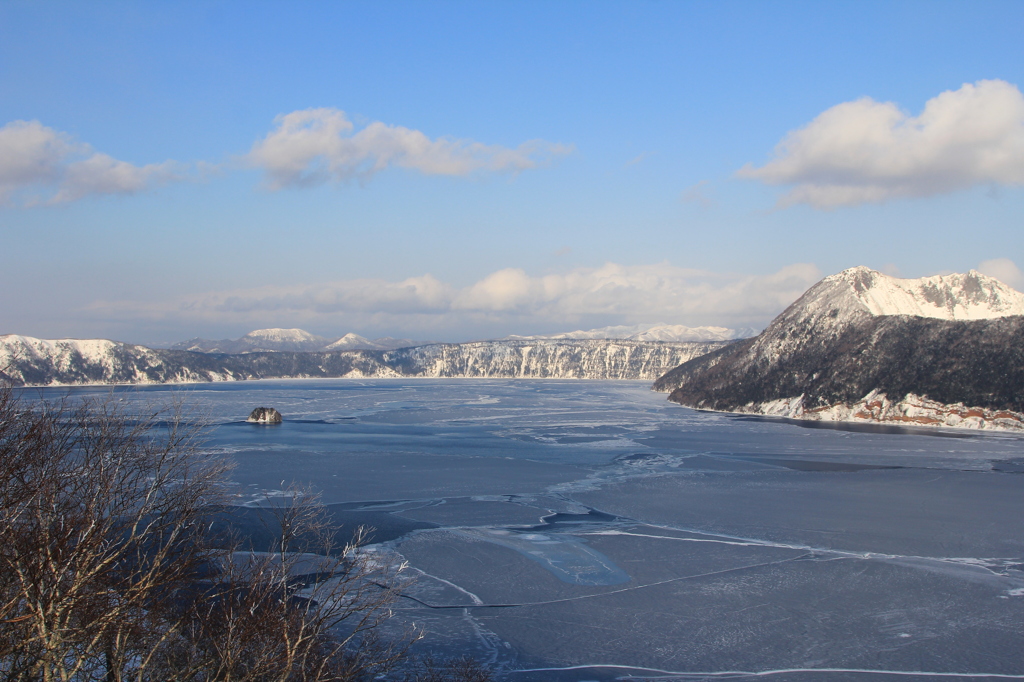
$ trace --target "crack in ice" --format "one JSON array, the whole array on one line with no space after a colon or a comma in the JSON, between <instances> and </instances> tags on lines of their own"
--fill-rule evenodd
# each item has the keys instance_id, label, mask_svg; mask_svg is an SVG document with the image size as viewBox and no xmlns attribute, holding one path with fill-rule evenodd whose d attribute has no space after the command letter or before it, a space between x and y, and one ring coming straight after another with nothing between
<instances>
[{"instance_id":1,"label":"crack in ice","mask_svg":"<svg viewBox=\"0 0 1024 682\"><path fill-rule=\"evenodd\" d=\"M457 605L443 605L431 604L409 594L401 594L402 597L420 604L425 607L433 609L495 608L512 608L547 605L572 602L639 590L671 583L702 578L745 570L778 565L802 559L811 556L810 552L797 556L770 562L763 562L703 573L677 577L636 586L579 596L544 601L513 603L486 603L469 606L463 604Z\"/></svg>"},{"instance_id":2,"label":"crack in ice","mask_svg":"<svg viewBox=\"0 0 1024 682\"><path fill-rule=\"evenodd\" d=\"M941 678L952 677L979 679L1024 679L1024 674L996 673L976 673L890 670L882 669L834 668L787 668L758 671L729 670L725 671L673 671L647 667L609 664L591 664L585 665L508 670L507 673L564 672L576 670L607 669L628 671L635 670L656 674L660 677L669 676L679 678L722 677L764 677L783 674L816 673L849 673L873 675L889 675L913 677L932 677ZM640 678L636 674L629 677Z\"/></svg>"}]
</instances>

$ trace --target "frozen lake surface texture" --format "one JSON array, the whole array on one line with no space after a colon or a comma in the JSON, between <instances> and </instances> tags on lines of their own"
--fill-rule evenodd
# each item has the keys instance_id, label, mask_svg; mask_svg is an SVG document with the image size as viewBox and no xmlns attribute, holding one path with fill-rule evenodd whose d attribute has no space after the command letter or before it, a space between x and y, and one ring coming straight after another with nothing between
<instances>
[{"instance_id":1,"label":"frozen lake surface texture","mask_svg":"<svg viewBox=\"0 0 1024 682\"><path fill-rule=\"evenodd\" d=\"M160 404L180 395L213 419L210 447L235 459L239 504L254 504L292 481L316 487L341 523L373 525L380 555L407 559L416 578L399 604L398 620L427 630L421 647L441 655L471 655L499 670L502 680L721 679L821 680L1024 679L1024 441L1019 436L867 429L847 430L693 411L673 405L643 382L439 380L318 380L118 389L119 394ZM256 406L276 407L286 419L279 427L244 423ZM77 389L74 394L103 393L109 389Z\"/></svg>"}]
</instances>

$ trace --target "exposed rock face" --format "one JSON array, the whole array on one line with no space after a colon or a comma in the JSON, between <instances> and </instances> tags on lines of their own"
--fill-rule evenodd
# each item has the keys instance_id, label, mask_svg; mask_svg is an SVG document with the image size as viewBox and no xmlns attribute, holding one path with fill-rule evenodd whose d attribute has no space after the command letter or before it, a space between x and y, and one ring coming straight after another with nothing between
<instances>
[{"instance_id":1,"label":"exposed rock face","mask_svg":"<svg viewBox=\"0 0 1024 682\"><path fill-rule=\"evenodd\" d=\"M1024 428L1024 296L994 279L975 273L900 281L864 268L853 268L820 281L755 338L742 341L679 366L654 382L656 390L671 391L670 400L701 409L777 415L803 419L886 422L983 428Z\"/></svg>"},{"instance_id":2,"label":"exposed rock face","mask_svg":"<svg viewBox=\"0 0 1024 682\"><path fill-rule=\"evenodd\" d=\"M278 424L282 422L282 416L279 411L274 408L262 407L257 407L250 414L246 421L251 423L270 424Z\"/></svg>"},{"instance_id":3,"label":"exposed rock face","mask_svg":"<svg viewBox=\"0 0 1024 682\"><path fill-rule=\"evenodd\" d=\"M221 354L153 349L105 340L68 340L50 341L12 335L0 337L0 379L16 385L58 385L124 383L176 383L275 378L390 377L455 377L614 379L652 379L683 362L726 345L722 342L696 343L674 343L597 340L492 341L461 344L436 344L386 351L355 350L328 352L253 352L241 354Z\"/></svg>"}]
</instances>

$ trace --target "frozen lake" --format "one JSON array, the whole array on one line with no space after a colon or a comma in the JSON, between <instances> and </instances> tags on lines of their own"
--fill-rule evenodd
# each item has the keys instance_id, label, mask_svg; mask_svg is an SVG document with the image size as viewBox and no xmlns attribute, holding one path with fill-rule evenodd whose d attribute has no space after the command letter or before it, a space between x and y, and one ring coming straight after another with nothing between
<instances>
[{"instance_id":1,"label":"frozen lake","mask_svg":"<svg viewBox=\"0 0 1024 682\"><path fill-rule=\"evenodd\" d=\"M499 669L507 680L713 679L838 680L920 679L924 673L945 679L1024 678L1024 440L1020 436L883 429L840 430L687 410L650 391L648 382L440 380L313 380L116 389L120 394L160 404L181 395L213 421L209 447L235 460L238 504L253 503L293 482L315 486L342 524L374 526L379 550L408 560L417 579L399 605L398 620L427 629L422 645L444 654L469 654ZM276 407L287 421L271 428L243 423L256 406ZM110 389L75 389L73 394L106 393Z\"/></svg>"}]
</instances>

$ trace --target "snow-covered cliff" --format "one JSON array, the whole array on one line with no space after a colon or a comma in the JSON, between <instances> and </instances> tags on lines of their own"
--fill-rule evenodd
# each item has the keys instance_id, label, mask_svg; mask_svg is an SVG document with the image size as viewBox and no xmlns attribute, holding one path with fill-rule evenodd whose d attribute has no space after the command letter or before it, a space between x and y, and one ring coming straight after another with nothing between
<instances>
[{"instance_id":1,"label":"snow-covered cliff","mask_svg":"<svg viewBox=\"0 0 1024 682\"><path fill-rule=\"evenodd\" d=\"M17 385L53 385L191 382L219 381L243 378L220 363L203 361L203 354L150 349L146 347L102 339L79 340L75 339L45 340L19 335L0 336L0 380Z\"/></svg>"},{"instance_id":2,"label":"snow-covered cliff","mask_svg":"<svg viewBox=\"0 0 1024 682\"><path fill-rule=\"evenodd\" d=\"M677 343L596 340L490 341L461 344L434 344L394 350L362 350L303 352L250 352L234 354L155 349L105 340L43 340L9 334L0 338L0 378L16 385L63 385L119 383L167 383L221 381L267 378L347 377L453 377L620 379L654 379L678 364L724 346L723 342Z\"/></svg>"},{"instance_id":3,"label":"snow-covered cliff","mask_svg":"<svg viewBox=\"0 0 1024 682\"><path fill-rule=\"evenodd\" d=\"M1024 428L1024 295L998 281L975 272L902 281L860 266L823 279L774 320L761 335L686 363L657 380L655 390L672 391L670 399L685 405L705 409L785 416L802 419L870 421L982 428Z\"/></svg>"},{"instance_id":4,"label":"snow-covered cliff","mask_svg":"<svg viewBox=\"0 0 1024 682\"><path fill-rule=\"evenodd\" d=\"M384 353L388 365L417 367L420 376L441 377L573 378L581 379L655 379L677 363L684 362L726 345L721 342L691 342L669 343L595 339L583 340L490 341L456 344L434 344Z\"/></svg>"}]
</instances>

